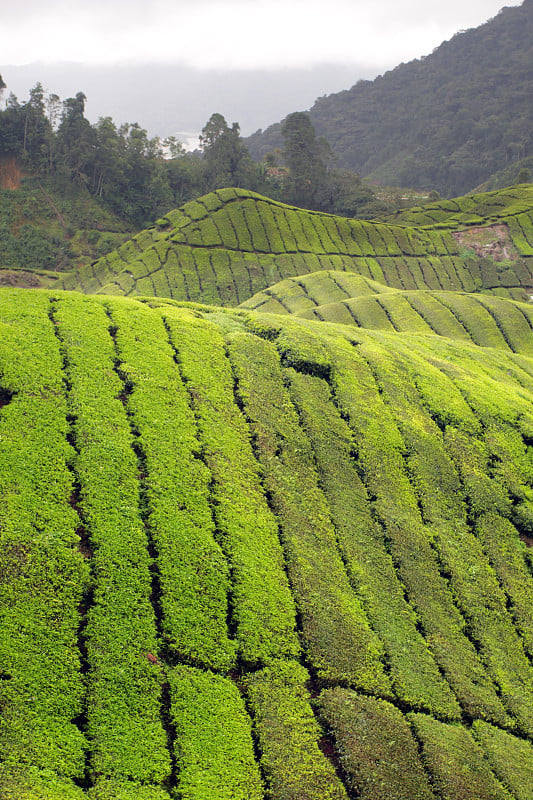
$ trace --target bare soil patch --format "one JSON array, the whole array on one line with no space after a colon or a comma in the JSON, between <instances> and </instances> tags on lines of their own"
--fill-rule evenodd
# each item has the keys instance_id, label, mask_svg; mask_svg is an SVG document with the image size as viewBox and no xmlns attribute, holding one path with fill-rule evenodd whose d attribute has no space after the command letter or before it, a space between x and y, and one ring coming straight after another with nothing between
<instances>
[{"instance_id":1,"label":"bare soil patch","mask_svg":"<svg viewBox=\"0 0 533 800\"><path fill-rule=\"evenodd\" d=\"M42 286L39 276L32 272L23 270L0 270L0 286L18 287L27 288L38 288Z\"/></svg>"},{"instance_id":2,"label":"bare soil patch","mask_svg":"<svg viewBox=\"0 0 533 800\"><path fill-rule=\"evenodd\" d=\"M22 176L22 172L18 163L14 156L4 156L0 158L0 189L15 190L20 188Z\"/></svg>"},{"instance_id":3,"label":"bare soil patch","mask_svg":"<svg viewBox=\"0 0 533 800\"><path fill-rule=\"evenodd\" d=\"M491 257L495 262L517 258L517 254L511 240L507 226L503 222L488 226L475 226L464 230L452 232L452 236L463 246L473 250L478 257Z\"/></svg>"}]
</instances>

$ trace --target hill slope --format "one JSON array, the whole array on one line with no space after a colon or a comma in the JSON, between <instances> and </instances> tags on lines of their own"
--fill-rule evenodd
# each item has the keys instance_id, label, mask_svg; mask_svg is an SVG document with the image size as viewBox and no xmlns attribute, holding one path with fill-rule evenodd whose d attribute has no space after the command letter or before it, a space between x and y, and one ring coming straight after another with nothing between
<instances>
[{"instance_id":1,"label":"hill slope","mask_svg":"<svg viewBox=\"0 0 533 800\"><path fill-rule=\"evenodd\" d=\"M459 33L428 56L399 66L372 81L360 81L349 90L319 98L310 110L310 116L318 135L327 137L341 165L385 184L435 189L449 197L473 190L494 173L531 154L531 131L533 124L529 88L531 84L533 0L524 0L521 6L504 8L496 17L480 27ZM282 145L281 125L276 124L246 140L250 151L258 160L267 152Z\"/></svg>"},{"instance_id":2,"label":"hill slope","mask_svg":"<svg viewBox=\"0 0 533 800\"><path fill-rule=\"evenodd\" d=\"M0 514L1 795L8 800L264 800L381 800L526 800L533 795L533 559L533 360L528 356L433 335L376 331L242 310L181 306L175 302L3 289L0 298Z\"/></svg>"},{"instance_id":3,"label":"hill slope","mask_svg":"<svg viewBox=\"0 0 533 800\"><path fill-rule=\"evenodd\" d=\"M398 291L351 273L324 271L297 278L287 279L245 301L241 307L276 314L294 314L298 317L351 325L365 329L442 335L455 340L472 342L483 347L490 347L533 356L533 306L503 298L447 291Z\"/></svg>"},{"instance_id":4,"label":"hill slope","mask_svg":"<svg viewBox=\"0 0 533 800\"><path fill-rule=\"evenodd\" d=\"M109 255L73 273L62 281L62 287L90 293L159 296L181 300L234 306L280 280L325 269L355 272L396 289L428 289L460 291L515 290L513 297L526 299L525 289L533 285L533 185L523 185L500 191L434 204L382 221L362 221L294 208L241 189L221 189L173 211Z\"/></svg>"},{"instance_id":5,"label":"hill slope","mask_svg":"<svg viewBox=\"0 0 533 800\"><path fill-rule=\"evenodd\" d=\"M105 210L87 191L78 186L48 177L39 177L25 174L18 160L13 157L0 156L0 284L33 287L50 287L70 269L81 267L123 243L132 229L110 212Z\"/></svg>"}]
</instances>

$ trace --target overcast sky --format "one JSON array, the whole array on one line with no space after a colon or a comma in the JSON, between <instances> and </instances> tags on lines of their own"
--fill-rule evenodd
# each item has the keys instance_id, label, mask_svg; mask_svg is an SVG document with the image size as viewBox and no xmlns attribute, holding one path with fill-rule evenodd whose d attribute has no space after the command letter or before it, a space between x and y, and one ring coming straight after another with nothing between
<instances>
[{"instance_id":1,"label":"overcast sky","mask_svg":"<svg viewBox=\"0 0 533 800\"><path fill-rule=\"evenodd\" d=\"M520 6L520 0L434 0L48 0L26 0L20 3L9 0L0 0L0 36L2 65L20 65L35 62L72 61L95 64L168 62L200 69L256 69L308 67L318 64L364 64L379 71L428 53L459 30L476 27L495 15L503 5Z\"/></svg>"}]
</instances>

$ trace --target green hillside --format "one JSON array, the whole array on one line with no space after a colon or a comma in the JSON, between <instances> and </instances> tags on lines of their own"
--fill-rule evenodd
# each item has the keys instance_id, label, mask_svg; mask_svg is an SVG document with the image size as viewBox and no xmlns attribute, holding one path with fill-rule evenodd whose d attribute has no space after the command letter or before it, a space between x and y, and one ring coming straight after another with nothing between
<instances>
[{"instance_id":1,"label":"green hillside","mask_svg":"<svg viewBox=\"0 0 533 800\"><path fill-rule=\"evenodd\" d=\"M86 265L123 243L131 234L132 228L100 205L84 188L73 184L65 184L51 177L38 176L24 173L20 161L14 158L0 155L0 285L50 288L70 270Z\"/></svg>"},{"instance_id":2,"label":"green hillside","mask_svg":"<svg viewBox=\"0 0 533 800\"><path fill-rule=\"evenodd\" d=\"M234 307L277 282L321 270L355 272L368 279L402 290L422 289L471 292L498 292L524 301L533 282L533 185L521 185L510 189L442 202L403 212L385 220L363 221L298 209L240 189L222 189L199 198L170 213L108 255L70 274L61 284L64 289L76 289L88 294L145 295Z\"/></svg>"},{"instance_id":3,"label":"green hillside","mask_svg":"<svg viewBox=\"0 0 533 800\"><path fill-rule=\"evenodd\" d=\"M243 303L241 307L274 314L292 314L304 318L357 326L364 329L441 335L455 340L471 342L477 345L533 356L533 305L499 297L446 291L398 291L351 273L323 271L298 278L288 279L260 293Z\"/></svg>"},{"instance_id":4,"label":"green hillside","mask_svg":"<svg viewBox=\"0 0 533 800\"><path fill-rule=\"evenodd\" d=\"M304 279L325 293L324 276L365 302L379 302L398 320L400 298L424 297L425 304L470 302L488 310L505 343L411 327L383 330L250 311L168 301L13 289L0 291L0 764L0 796L8 800L502 800L530 800L533 793L533 376L531 307L502 298L437 291L403 292L360 275L330 272ZM265 200L234 195L230 207L219 194L187 208L167 220L180 247L200 252L190 241L215 234L234 213L249 217ZM316 214L307 230L292 228L295 212L268 205L286 236L334 236L336 221ZM171 247L163 224L137 239L145 254ZM381 225L384 231L401 231L415 249L423 230ZM381 228L346 222L347 230L375 231Z\"/></svg>"},{"instance_id":5,"label":"green hillside","mask_svg":"<svg viewBox=\"0 0 533 800\"><path fill-rule=\"evenodd\" d=\"M318 136L327 138L341 166L383 185L411 186L438 191L448 198L471 191L504 170L509 183L515 183L523 166L531 167L532 146L531 133L533 124L530 91L533 58L532 47L533 1L524 0L520 6L505 7L492 19L477 28L459 32L427 55L396 67L373 80L360 80L350 89L318 98L308 113ZM281 122L246 139L249 150L257 160L282 145Z\"/></svg>"}]
</instances>

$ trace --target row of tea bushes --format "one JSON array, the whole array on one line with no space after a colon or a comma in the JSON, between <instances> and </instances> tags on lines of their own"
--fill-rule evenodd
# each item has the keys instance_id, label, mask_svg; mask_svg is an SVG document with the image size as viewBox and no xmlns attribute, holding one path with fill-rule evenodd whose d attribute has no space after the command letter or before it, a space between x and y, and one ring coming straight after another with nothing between
<instances>
[{"instance_id":1,"label":"row of tea bushes","mask_svg":"<svg viewBox=\"0 0 533 800\"><path fill-rule=\"evenodd\" d=\"M473 291L530 285L532 270L528 265L532 252L529 195L525 194L519 206L503 203L497 213L494 204L478 203L478 210L486 209L488 218L452 218L444 225L423 226L427 221L423 213L418 223L416 210L412 214L415 223L409 225L401 215L396 225L393 218L386 221L360 221L294 208L243 190L225 189L195 200L174 211L115 251L64 279L63 288L78 288L87 293L128 294L171 297L182 300L235 305L282 279L323 269L355 271L395 288ZM496 212L501 225L508 226L507 252L501 264L488 250L485 258L477 258L470 233L464 242L452 233L476 222L485 239L490 228L479 227L494 222Z\"/></svg>"},{"instance_id":2,"label":"row of tea bushes","mask_svg":"<svg viewBox=\"0 0 533 800\"><path fill-rule=\"evenodd\" d=\"M124 385L115 368L116 352L105 307L81 298L63 297L53 303L55 320L65 355L69 410L71 415L76 449L75 469L79 483L79 501L89 540L93 593L88 609L84 637L88 664L86 725L91 744L90 770L95 779L95 798L106 798L115 782L161 784L170 776L171 767L161 715L161 667L146 656L158 650L156 623L151 597L152 588L147 536L142 517L138 459L133 448L133 434L124 404Z\"/></svg>"},{"instance_id":3,"label":"row of tea bushes","mask_svg":"<svg viewBox=\"0 0 533 800\"><path fill-rule=\"evenodd\" d=\"M49 298L41 294L3 295L0 307L0 327L3 346L0 353L0 385L2 389L0 415L0 631L0 708L0 796L13 800L38 791L51 800L76 800L83 795L72 781L83 779L87 741L75 721L83 711L84 685L77 639L80 622L79 606L89 583L88 567L79 549L79 518L69 501L74 489L70 465L75 453L66 438L69 430L59 343L49 316Z\"/></svg>"}]
</instances>

